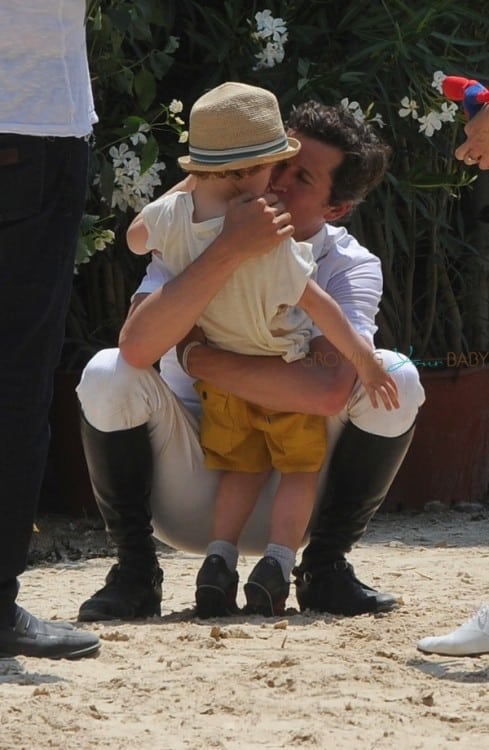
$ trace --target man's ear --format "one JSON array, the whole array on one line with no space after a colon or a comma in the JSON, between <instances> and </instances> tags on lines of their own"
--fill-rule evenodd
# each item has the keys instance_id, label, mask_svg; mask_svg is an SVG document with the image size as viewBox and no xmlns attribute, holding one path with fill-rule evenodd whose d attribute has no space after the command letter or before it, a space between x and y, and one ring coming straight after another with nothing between
<instances>
[{"instance_id":1,"label":"man's ear","mask_svg":"<svg viewBox=\"0 0 489 750\"><path fill-rule=\"evenodd\" d=\"M328 204L325 208L323 215L325 221L337 221L343 217L351 212L354 206L353 201L346 201L335 204Z\"/></svg>"}]
</instances>

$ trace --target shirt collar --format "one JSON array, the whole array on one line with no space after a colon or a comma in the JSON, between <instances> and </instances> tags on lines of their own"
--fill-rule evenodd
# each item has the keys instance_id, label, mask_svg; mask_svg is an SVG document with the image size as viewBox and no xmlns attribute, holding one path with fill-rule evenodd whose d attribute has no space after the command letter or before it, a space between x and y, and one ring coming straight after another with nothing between
<instances>
[{"instance_id":1,"label":"shirt collar","mask_svg":"<svg viewBox=\"0 0 489 750\"><path fill-rule=\"evenodd\" d=\"M309 238L308 237L307 242L311 243L313 256L316 262L320 256L320 255L324 254L324 247L327 233L326 224L324 224L319 231Z\"/></svg>"}]
</instances>

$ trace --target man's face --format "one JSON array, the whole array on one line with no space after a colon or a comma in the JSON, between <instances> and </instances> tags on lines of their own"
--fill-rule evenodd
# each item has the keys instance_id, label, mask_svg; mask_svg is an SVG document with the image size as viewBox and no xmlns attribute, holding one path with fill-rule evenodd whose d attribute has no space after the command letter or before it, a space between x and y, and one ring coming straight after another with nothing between
<instances>
[{"instance_id":1,"label":"man's face","mask_svg":"<svg viewBox=\"0 0 489 750\"><path fill-rule=\"evenodd\" d=\"M292 222L295 227L294 239L299 240L306 240L320 230L326 220L332 221L338 219L352 208L350 203L329 205L332 183L332 175L343 159L343 152L338 148L327 144L298 132L292 130L288 133L299 140L302 146L298 155L277 165L274 169L271 180L271 192L275 193L292 216Z\"/></svg>"}]
</instances>

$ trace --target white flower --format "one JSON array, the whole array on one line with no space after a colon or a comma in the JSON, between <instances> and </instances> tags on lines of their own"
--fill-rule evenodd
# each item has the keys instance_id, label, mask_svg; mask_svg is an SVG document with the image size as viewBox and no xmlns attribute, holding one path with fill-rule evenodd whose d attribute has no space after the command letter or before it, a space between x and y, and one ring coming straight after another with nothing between
<instances>
[{"instance_id":1,"label":"white flower","mask_svg":"<svg viewBox=\"0 0 489 750\"><path fill-rule=\"evenodd\" d=\"M433 78L431 85L434 88L440 93L443 93L442 87L442 83L445 78L446 78L446 74L442 72L444 71L439 70L434 73Z\"/></svg>"},{"instance_id":2,"label":"white flower","mask_svg":"<svg viewBox=\"0 0 489 750\"><path fill-rule=\"evenodd\" d=\"M272 14L270 9L265 9L264 11L255 13L255 18L258 30L265 28L270 21L273 20Z\"/></svg>"},{"instance_id":3,"label":"white flower","mask_svg":"<svg viewBox=\"0 0 489 750\"><path fill-rule=\"evenodd\" d=\"M440 118L442 122L455 122L455 116L458 110L457 104L453 102L447 103L449 102L443 102L441 106Z\"/></svg>"},{"instance_id":4,"label":"white flower","mask_svg":"<svg viewBox=\"0 0 489 750\"><path fill-rule=\"evenodd\" d=\"M118 148L114 146L108 151L113 160L114 172L114 188L112 196L112 207L117 207L124 212L130 207L136 211L140 211L152 196L156 186L161 185L161 180L158 173L165 168L165 164L157 161L142 174L140 160L133 151L129 150L127 144L123 143Z\"/></svg>"},{"instance_id":5,"label":"white flower","mask_svg":"<svg viewBox=\"0 0 489 750\"><path fill-rule=\"evenodd\" d=\"M256 54L255 56L257 63L254 69L256 70L267 67L270 68L283 61L285 53L283 46L277 43L268 42L262 51Z\"/></svg>"},{"instance_id":6,"label":"white flower","mask_svg":"<svg viewBox=\"0 0 489 750\"><path fill-rule=\"evenodd\" d=\"M398 112L399 116L403 118L409 116L411 116L414 120L418 119L418 111L417 113L418 106L417 102L407 96L406 96L400 101L401 107Z\"/></svg>"},{"instance_id":7,"label":"white flower","mask_svg":"<svg viewBox=\"0 0 489 750\"><path fill-rule=\"evenodd\" d=\"M340 103L343 108L351 113L355 119L359 122L365 122L365 115L359 103L355 101L350 102L348 98L343 98Z\"/></svg>"},{"instance_id":8,"label":"white flower","mask_svg":"<svg viewBox=\"0 0 489 750\"><path fill-rule=\"evenodd\" d=\"M113 230L108 229L106 230L102 230L100 234L100 236L104 242L104 243L108 244L112 244L114 242L115 238L115 234Z\"/></svg>"},{"instance_id":9,"label":"white flower","mask_svg":"<svg viewBox=\"0 0 489 750\"><path fill-rule=\"evenodd\" d=\"M109 149L109 154L112 158L115 171L119 170L130 175L134 175L140 171L140 161L133 150L129 150L127 143L122 143L119 147L113 146Z\"/></svg>"},{"instance_id":10,"label":"white flower","mask_svg":"<svg viewBox=\"0 0 489 750\"><path fill-rule=\"evenodd\" d=\"M260 44L263 48L255 55L256 63L253 70L258 70L264 68L270 68L283 61L285 54L284 45L288 38L288 34L286 24L282 18L274 18L270 9L255 13L256 28L256 32L252 33L252 39Z\"/></svg>"},{"instance_id":11,"label":"white flower","mask_svg":"<svg viewBox=\"0 0 489 750\"><path fill-rule=\"evenodd\" d=\"M94 241L94 246L97 251L102 251L106 248L106 244L102 237L97 237Z\"/></svg>"},{"instance_id":12,"label":"white flower","mask_svg":"<svg viewBox=\"0 0 489 750\"><path fill-rule=\"evenodd\" d=\"M145 134L150 131L150 127L148 123L143 123L138 126L138 131L129 137L134 146L140 143L144 144L147 142L147 138Z\"/></svg>"},{"instance_id":13,"label":"white flower","mask_svg":"<svg viewBox=\"0 0 489 750\"><path fill-rule=\"evenodd\" d=\"M282 18L274 18L268 8L262 12L256 12L255 17L258 34L263 40L271 37L274 42L284 43L288 37L286 24Z\"/></svg>"},{"instance_id":14,"label":"white flower","mask_svg":"<svg viewBox=\"0 0 489 750\"><path fill-rule=\"evenodd\" d=\"M179 125L183 125L184 124L184 120L182 118L178 117L174 117L174 121Z\"/></svg>"},{"instance_id":15,"label":"white flower","mask_svg":"<svg viewBox=\"0 0 489 750\"><path fill-rule=\"evenodd\" d=\"M185 130L180 133L178 141L180 143L186 143L188 140L189 135L188 131Z\"/></svg>"},{"instance_id":16,"label":"white flower","mask_svg":"<svg viewBox=\"0 0 489 750\"><path fill-rule=\"evenodd\" d=\"M385 126L385 124L382 117L380 113L378 113L368 120L371 122L378 124L381 128Z\"/></svg>"},{"instance_id":17,"label":"white flower","mask_svg":"<svg viewBox=\"0 0 489 750\"><path fill-rule=\"evenodd\" d=\"M358 102L354 101L350 102L348 98L344 97L341 101L341 106L345 109L353 111L359 108L360 106Z\"/></svg>"},{"instance_id":18,"label":"white flower","mask_svg":"<svg viewBox=\"0 0 489 750\"><path fill-rule=\"evenodd\" d=\"M426 137L432 137L435 131L441 130L442 125L442 121L439 112L432 110L426 115L419 118L418 121L420 123L419 132L425 132Z\"/></svg>"},{"instance_id":19,"label":"white flower","mask_svg":"<svg viewBox=\"0 0 489 750\"><path fill-rule=\"evenodd\" d=\"M168 108L171 113L173 114L177 114L183 111L183 103L179 100L173 99L170 104Z\"/></svg>"},{"instance_id":20,"label":"white flower","mask_svg":"<svg viewBox=\"0 0 489 750\"><path fill-rule=\"evenodd\" d=\"M136 154L132 151L129 151L129 146L125 143L121 143L119 147L113 146L110 148L109 153L112 158L115 167L119 166L125 162L127 158L128 153L133 156Z\"/></svg>"}]
</instances>

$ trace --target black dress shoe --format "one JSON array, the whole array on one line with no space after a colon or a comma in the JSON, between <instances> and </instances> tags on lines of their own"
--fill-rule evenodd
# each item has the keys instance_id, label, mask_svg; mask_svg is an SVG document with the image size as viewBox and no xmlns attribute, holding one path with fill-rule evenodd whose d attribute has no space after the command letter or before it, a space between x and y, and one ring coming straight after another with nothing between
<instances>
[{"instance_id":1,"label":"black dress shoe","mask_svg":"<svg viewBox=\"0 0 489 750\"><path fill-rule=\"evenodd\" d=\"M15 622L13 626L0 626L0 657L7 657L21 655L42 658L42 657L55 659L62 658L75 659L91 655L97 652L101 645L98 637L90 633L75 629L67 623L53 623L39 619L20 607L17 607Z\"/></svg>"},{"instance_id":2,"label":"black dress shoe","mask_svg":"<svg viewBox=\"0 0 489 750\"><path fill-rule=\"evenodd\" d=\"M196 612L198 617L203 619L214 617L230 616L239 612L236 601L237 590L239 578L238 572L229 570L223 557L215 554L206 557L197 575L195 596L196 600Z\"/></svg>"},{"instance_id":3,"label":"black dress shoe","mask_svg":"<svg viewBox=\"0 0 489 750\"><path fill-rule=\"evenodd\" d=\"M284 578L280 564L276 559L270 556L265 556L259 560L252 571L244 588L247 603L244 612L248 614L259 614L267 617L284 614L286 600L289 593L290 584Z\"/></svg>"},{"instance_id":4,"label":"black dress shoe","mask_svg":"<svg viewBox=\"0 0 489 750\"><path fill-rule=\"evenodd\" d=\"M146 618L161 614L161 606L163 573L156 563L143 570L133 565L128 561L113 565L106 578L106 584L91 597L82 604L79 610L78 620L83 622L98 621L108 621L117 619L130 620Z\"/></svg>"},{"instance_id":5,"label":"black dress shoe","mask_svg":"<svg viewBox=\"0 0 489 750\"><path fill-rule=\"evenodd\" d=\"M348 616L353 616L368 613L379 613L391 611L399 606L397 599L392 594L378 592L357 579L352 566L345 560L339 560L313 569L305 570L300 566L294 569L297 600L301 611L308 610Z\"/></svg>"}]
</instances>

